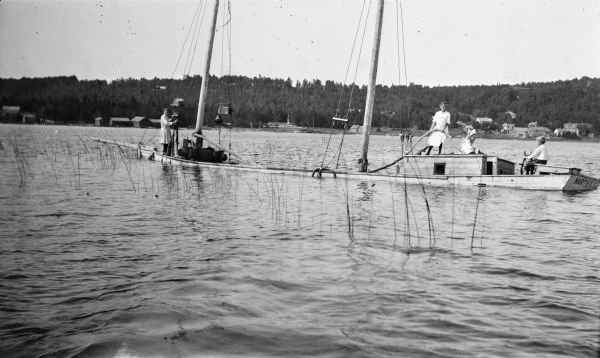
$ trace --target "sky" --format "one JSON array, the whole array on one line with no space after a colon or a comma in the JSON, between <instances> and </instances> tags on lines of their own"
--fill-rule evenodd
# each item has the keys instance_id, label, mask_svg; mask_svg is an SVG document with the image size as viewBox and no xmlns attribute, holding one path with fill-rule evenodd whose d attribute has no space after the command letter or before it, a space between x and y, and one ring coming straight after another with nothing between
<instances>
[{"instance_id":1,"label":"sky","mask_svg":"<svg viewBox=\"0 0 600 358\"><path fill-rule=\"evenodd\" d=\"M600 77L600 0L386 0L377 82L385 85L413 83L428 86L512 84L566 80L584 77ZM192 35L187 36L197 8L204 9L207 2L198 0L0 0L0 78L67 76L76 75L79 79L160 78L180 78L185 74L202 74L208 34L202 30L191 66L185 66ZM230 0L231 21L228 21L227 0L222 0L210 73L219 76L228 74L252 77L290 78L295 81L320 79L344 83L367 83L374 32L374 16L377 4L372 0ZM209 19L205 14L202 23L204 29ZM362 26L367 13L366 29ZM352 52L356 33L357 42Z\"/></svg>"}]
</instances>

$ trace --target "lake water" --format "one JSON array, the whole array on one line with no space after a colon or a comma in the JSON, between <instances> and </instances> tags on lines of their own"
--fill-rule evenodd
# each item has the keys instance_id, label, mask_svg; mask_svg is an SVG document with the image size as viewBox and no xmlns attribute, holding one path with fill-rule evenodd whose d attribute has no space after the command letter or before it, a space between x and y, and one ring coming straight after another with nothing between
<instances>
[{"instance_id":1,"label":"lake water","mask_svg":"<svg viewBox=\"0 0 600 358\"><path fill-rule=\"evenodd\" d=\"M437 357L473 356L566 357L596 357L599 349L600 319L600 247L599 235L600 191L573 194L493 188L434 188L385 183L270 175L212 169L183 169L135 158L134 153L90 141L95 137L154 144L157 130L78 127L0 125L0 228L0 357L196 357L200 356ZM223 142L259 164L312 169L320 166L329 135L240 131L220 134ZM588 176L600 177L599 143L548 142L552 164L581 167ZM535 148L533 141L479 139L476 143L482 150L520 163L523 151ZM372 167L392 160L400 153L399 137L373 136L369 160ZM345 136L339 166L352 168L359 152L360 136ZM332 136L325 163L334 166L341 135ZM444 151L456 151L461 141L453 138ZM218 140L217 131L207 131L208 136Z\"/></svg>"}]
</instances>

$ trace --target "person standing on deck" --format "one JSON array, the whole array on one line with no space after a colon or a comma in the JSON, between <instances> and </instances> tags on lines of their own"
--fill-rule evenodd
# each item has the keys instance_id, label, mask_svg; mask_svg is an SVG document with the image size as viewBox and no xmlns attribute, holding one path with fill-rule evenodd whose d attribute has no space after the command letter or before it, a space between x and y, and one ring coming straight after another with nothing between
<instances>
[{"instance_id":1,"label":"person standing on deck","mask_svg":"<svg viewBox=\"0 0 600 358\"><path fill-rule=\"evenodd\" d=\"M548 157L548 153L545 144L545 138L546 137L542 136L537 138L538 146L532 154L527 157L527 164L525 168L527 175L533 174L534 170L534 164L547 164Z\"/></svg>"},{"instance_id":2,"label":"person standing on deck","mask_svg":"<svg viewBox=\"0 0 600 358\"><path fill-rule=\"evenodd\" d=\"M176 124L177 120L173 120L173 116L170 116L170 111L167 107L163 109L163 114L161 117L161 127L159 140L159 144L162 144L162 155L170 155L173 153L169 153L169 146L172 140L171 127Z\"/></svg>"},{"instance_id":3,"label":"person standing on deck","mask_svg":"<svg viewBox=\"0 0 600 358\"><path fill-rule=\"evenodd\" d=\"M446 104L443 100L439 105L441 109L433 115L432 124L430 130L431 134L428 138L428 143L426 147L416 154L420 154L427 149L426 155L429 155L433 147L439 147L438 154L441 154L442 148L443 143L447 137L450 138L450 136L448 132L451 118L450 113L446 109Z\"/></svg>"}]
</instances>

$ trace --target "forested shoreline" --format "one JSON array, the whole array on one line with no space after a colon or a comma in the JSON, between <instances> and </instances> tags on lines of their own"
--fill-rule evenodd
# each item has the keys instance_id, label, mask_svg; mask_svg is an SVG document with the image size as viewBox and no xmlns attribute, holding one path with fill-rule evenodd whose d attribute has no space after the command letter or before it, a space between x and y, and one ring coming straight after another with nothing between
<instances>
[{"instance_id":1,"label":"forested shoreline","mask_svg":"<svg viewBox=\"0 0 600 358\"><path fill-rule=\"evenodd\" d=\"M508 110L516 115L515 126L526 126L530 122L553 129L562 127L565 122L592 123L594 132L600 133L600 79L584 77L580 79L540 83L430 87L413 84L406 86L377 86L373 127L413 128L424 129L430 126L432 115L441 99L448 101L453 123L458 121L467 122L476 117L491 117L498 126L506 121ZM22 111L33 112L40 118L53 119L56 123L91 124L96 117L124 117L143 116L158 119L162 108L167 106L176 98L182 98L184 105L178 110L190 126L195 121L201 82L201 76L188 77L183 79L158 79L78 80L75 76L38 78L0 79L0 105L5 106L20 106ZM328 81L312 80L293 83L290 79L274 79L263 77L226 76L219 78L210 76L206 110L206 125L213 125L219 105L232 103L234 115L226 120L236 127L257 127L260 123L289 121L300 126L329 127L332 116L349 117L349 124L362 124L362 115L366 94L366 86L354 86Z\"/></svg>"}]
</instances>

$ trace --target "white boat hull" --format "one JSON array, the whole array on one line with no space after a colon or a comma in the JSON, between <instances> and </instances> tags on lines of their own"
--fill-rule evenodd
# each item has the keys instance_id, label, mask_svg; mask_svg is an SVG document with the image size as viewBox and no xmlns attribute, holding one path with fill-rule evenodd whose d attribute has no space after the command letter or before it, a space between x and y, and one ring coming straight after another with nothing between
<instances>
[{"instance_id":1,"label":"white boat hull","mask_svg":"<svg viewBox=\"0 0 600 358\"><path fill-rule=\"evenodd\" d=\"M475 186L500 187L516 189L576 192L591 190L596 190L600 184L600 180L583 175L565 174L537 175L488 175L466 176L455 176L435 175L427 176L391 175L372 173L336 172L334 177L342 179L386 181L391 181L413 185L437 186L441 187L450 186ZM150 157L154 160L169 165L174 165L188 167L208 167L242 171L255 171L283 175L312 175L313 171L300 169L266 168L260 168L248 166L224 163L208 163L192 161L175 157L165 156L153 151L154 155L146 153L144 157ZM332 173L323 175L332 178Z\"/></svg>"},{"instance_id":2,"label":"white boat hull","mask_svg":"<svg viewBox=\"0 0 600 358\"><path fill-rule=\"evenodd\" d=\"M349 172L338 172L334 173L326 172L322 176L343 179L374 181L390 181L412 185L421 185L441 187L456 186L474 186L497 187L526 190L562 191L567 192L578 192L596 190L600 184L600 179L595 178L580 174L568 173L562 173L543 175L475 175L471 176L461 175L415 175ZM142 157L168 165L187 167L199 167L238 171L250 171L268 174L287 175L314 175L313 171L304 169L269 168L227 163L217 163L201 162L170 156L163 155L156 151L143 148L130 144L95 139L99 142L127 147L138 150L138 154Z\"/></svg>"}]
</instances>

